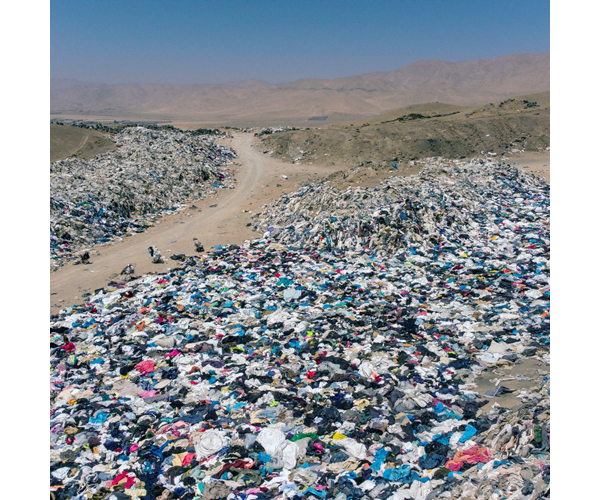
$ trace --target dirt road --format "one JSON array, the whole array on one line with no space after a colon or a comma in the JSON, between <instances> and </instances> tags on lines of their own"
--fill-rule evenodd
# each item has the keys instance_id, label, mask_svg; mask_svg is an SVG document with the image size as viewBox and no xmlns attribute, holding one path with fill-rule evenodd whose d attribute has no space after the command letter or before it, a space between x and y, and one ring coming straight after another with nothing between
<instances>
[{"instance_id":1,"label":"dirt road","mask_svg":"<svg viewBox=\"0 0 600 500\"><path fill-rule=\"evenodd\" d=\"M228 244L240 244L249 239L261 237L247 225L251 220L252 213L261 212L262 206L277 198L285 192L291 192L306 183L339 170L341 166L331 167L286 164L274 159L254 148L256 139L249 134L236 134L233 140L220 141L234 148L239 155L236 176L237 181L235 189L219 190L217 195L195 203L196 209L191 208L164 217L143 233L135 234L118 243L98 247L91 252L91 265L76 265L69 263L51 274L51 313L57 313L60 309L83 301L82 294L106 286L129 263L135 264L136 275L152 272L164 272L169 268L176 267L179 263L169 258L173 254L195 254L193 238L197 237L208 251L213 245ZM152 264L146 248L151 245L157 247L165 258L165 264Z\"/></svg>"}]
</instances>

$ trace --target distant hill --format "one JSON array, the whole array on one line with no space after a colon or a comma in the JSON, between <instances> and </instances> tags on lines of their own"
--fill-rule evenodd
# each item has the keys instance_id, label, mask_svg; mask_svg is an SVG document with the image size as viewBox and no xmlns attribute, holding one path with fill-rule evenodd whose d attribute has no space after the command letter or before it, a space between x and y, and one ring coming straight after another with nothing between
<instances>
[{"instance_id":1,"label":"distant hill","mask_svg":"<svg viewBox=\"0 0 600 500\"><path fill-rule=\"evenodd\" d=\"M548 91L550 82L549 53L539 54L520 54L455 63L433 60L415 62L390 72L377 72L330 80L320 79L303 79L288 83L272 84L259 80L249 80L219 84L109 84L80 82L73 80L51 80L51 114L75 116L103 116L107 118L170 119L206 121L221 123L244 120L273 119L307 119L313 116L372 116L397 108L425 102L441 102L457 105L473 105L500 100L513 96Z\"/></svg>"},{"instance_id":2,"label":"distant hill","mask_svg":"<svg viewBox=\"0 0 600 500\"><path fill-rule=\"evenodd\" d=\"M405 167L410 161L435 156L450 158L472 157L493 152L500 160L522 151L545 153L550 144L550 92L543 92L475 106L461 106L438 103L425 103L401 108L366 120L335 124L315 129L302 129L286 131L262 136L261 149L271 151L272 155L284 161L309 164L382 167L387 172L393 163Z\"/></svg>"},{"instance_id":3,"label":"distant hill","mask_svg":"<svg viewBox=\"0 0 600 500\"><path fill-rule=\"evenodd\" d=\"M50 161L53 162L72 156L76 156L83 159L90 159L99 154L115 149L116 145L109 134L95 130L65 125L54 124L50 124Z\"/></svg>"}]
</instances>

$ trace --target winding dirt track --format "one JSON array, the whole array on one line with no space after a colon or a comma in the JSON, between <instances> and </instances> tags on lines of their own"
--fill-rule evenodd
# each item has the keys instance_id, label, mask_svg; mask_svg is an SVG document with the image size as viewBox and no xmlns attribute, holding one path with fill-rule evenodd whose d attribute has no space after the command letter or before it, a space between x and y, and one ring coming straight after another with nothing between
<instances>
[{"instance_id":1,"label":"winding dirt track","mask_svg":"<svg viewBox=\"0 0 600 500\"><path fill-rule=\"evenodd\" d=\"M238 155L239 168L236 172L236 189L219 190L214 196L195 203L198 209L192 208L163 217L155 225L144 232L125 238L122 242L98 247L91 252L91 263L87 265L75 265L71 262L51 274L51 313L56 313L61 309L83 301L82 294L106 286L129 263L134 263L137 276L151 272L163 272L178 265L177 261L169 259L170 255L181 254L191 255L195 253L193 238L197 237L208 251L213 245L228 244L240 244L249 239L261 237L245 225L252 221L251 214L262 211L262 206L279 197L282 193L293 191L310 180L340 170L340 167L311 166L286 164L274 159L253 148L257 140L249 134L235 134L233 140L220 141L234 148ZM157 247L165 258L164 264L152 264L146 248L151 245ZM283 179L281 175L286 175L289 179Z\"/></svg>"}]
</instances>

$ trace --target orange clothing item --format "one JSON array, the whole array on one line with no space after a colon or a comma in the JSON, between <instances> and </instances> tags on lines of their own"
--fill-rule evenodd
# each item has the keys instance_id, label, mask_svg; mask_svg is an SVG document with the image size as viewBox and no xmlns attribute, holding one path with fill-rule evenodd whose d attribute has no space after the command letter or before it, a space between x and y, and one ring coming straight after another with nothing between
<instances>
[{"instance_id":1,"label":"orange clothing item","mask_svg":"<svg viewBox=\"0 0 600 500\"><path fill-rule=\"evenodd\" d=\"M445 467L455 472L460 470L463 467L464 463L472 464L479 463L486 463L494 458L489 449L484 447L479 448L479 447L476 443L474 446L466 450L457 452L454 457L445 464Z\"/></svg>"}]
</instances>

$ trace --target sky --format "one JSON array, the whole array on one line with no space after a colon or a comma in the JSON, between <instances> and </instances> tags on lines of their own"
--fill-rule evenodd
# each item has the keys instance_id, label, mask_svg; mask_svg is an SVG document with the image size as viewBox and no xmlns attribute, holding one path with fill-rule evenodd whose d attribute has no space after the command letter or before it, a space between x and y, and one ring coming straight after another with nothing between
<instances>
[{"instance_id":1,"label":"sky","mask_svg":"<svg viewBox=\"0 0 600 500\"><path fill-rule=\"evenodd\" d=\"M50 0L50 52L51 78L71 78L84 81L111 83L217 83L250 79L260 79L272 83L290 82L301 78L335 78L376 71L391 71L415 61L426 59L439 59L451 62L490 58L523 52L542 53L550 50L550 2L539 0L472 1L468 0L379 1L329 0L302 1L268 0L245 1L225 0L190 1L124 0Z\"/></svg>"}]
</instances>

